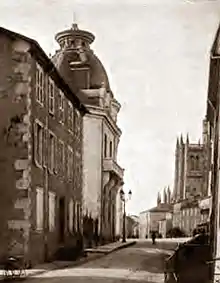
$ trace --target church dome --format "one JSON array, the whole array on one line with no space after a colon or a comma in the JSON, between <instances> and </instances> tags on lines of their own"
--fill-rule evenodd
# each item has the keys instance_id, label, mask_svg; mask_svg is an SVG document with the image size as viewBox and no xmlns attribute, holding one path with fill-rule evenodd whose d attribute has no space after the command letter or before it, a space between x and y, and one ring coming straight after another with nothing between
<instances>
[{"instance_id":1,"label":"church dome","mask_svg":"<svg viewBox=\"0 0 220 283\"><path fill-rule=\"evenodd\" d=\"M81 89L98 89L105 85L106 90L111 92L110 89L108 77L105 69L102 63L99 59L90 48L90 44L94 41L95 37L92 33L88 32L89 31L80 30L76 24L73 24L72 28L58 33L55 37L60 46L60 50L58 50L52 59L57 69L67 82L74 91Z\"/></svg>"}]
</instances>

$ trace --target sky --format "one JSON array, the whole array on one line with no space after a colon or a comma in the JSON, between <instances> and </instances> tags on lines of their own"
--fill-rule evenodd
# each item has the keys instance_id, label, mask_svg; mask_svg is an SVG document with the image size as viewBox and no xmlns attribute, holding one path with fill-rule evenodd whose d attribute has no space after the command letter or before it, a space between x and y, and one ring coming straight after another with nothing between
<instances>
[{"instance_id":1,"label":"sky","mask_svg":"<svg viewBox=\"0 0 220 283\"><path fill-rule=\"evenodd\" d=\"M118 163L125 169L124 186L124 191L132 190L132 197L127 206L128 213L135 214L155 206L158 192L168 185L173 189L174 169L174 154L177 135L183 132L184 138L189 133L191 142L196 142L202 135L202 120L205 116L209 65L209 53L216 30L220 20L220 0L142 0L45 0L0 0L0 25L4 27L23 34L37 40L47 54L53 54L58 47L54 37L56 33L70 27L75 17L79 27L88 30L97 37L91 47L104 65L108 74L111 88L116 98L121 104L121 108L118 122L122 132L119 148Z\"/></svg>"}]
</instances>

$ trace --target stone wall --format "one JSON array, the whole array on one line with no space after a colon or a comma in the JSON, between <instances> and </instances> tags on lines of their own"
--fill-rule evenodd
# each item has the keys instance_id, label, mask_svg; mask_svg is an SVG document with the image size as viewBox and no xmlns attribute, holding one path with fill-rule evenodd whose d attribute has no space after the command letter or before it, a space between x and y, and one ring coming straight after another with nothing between
<instances>
[{"instance_id":1,"label":"stone wall","mask_svg":"<svg viewBox=\"0 0 220 283\"><path fill-rule=\"evenodd\" d=\"M0 85L0 97L1 101L0 106L1 117L0 126L0 131L1 135L0 142L0 185L1 189L0 210L1 231L0 236L1 254L7 252L8 246L13 238L13 248L12 253L28 253L29 235L30 199L29 200L30 184L30 167L31 157L30 134L30 114L31 68L31 57L28 51L30 46L25 41L19 40L12 40L1 34L0 39L0 66L1 70Z\"/></svg>"}]
</instances>

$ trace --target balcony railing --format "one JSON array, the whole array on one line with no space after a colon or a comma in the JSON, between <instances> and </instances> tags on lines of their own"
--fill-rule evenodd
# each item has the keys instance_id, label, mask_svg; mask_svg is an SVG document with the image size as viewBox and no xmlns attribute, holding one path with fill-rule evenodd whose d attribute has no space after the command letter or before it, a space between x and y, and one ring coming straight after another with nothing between
<instances>
[{"instance_id":1,"label":"balcony railing","mask_svg":"<svg viewBox=\"0 0 220 283\"><path fill-rule=\"evenodd\" d=\"M107 158L103 160L103 169L104 171L108 171L112 172L117 175L120 179L123 179L124 171L124 169L119 166L117 162L112 159L107 159Z\"/></svg>"}]
</instances>

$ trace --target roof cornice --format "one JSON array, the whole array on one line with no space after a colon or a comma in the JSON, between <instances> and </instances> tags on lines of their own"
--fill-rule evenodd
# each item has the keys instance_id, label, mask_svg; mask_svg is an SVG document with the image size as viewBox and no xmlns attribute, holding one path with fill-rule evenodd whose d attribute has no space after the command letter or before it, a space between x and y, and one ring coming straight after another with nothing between
<instances>
[{"instance_id":1,"label":"roof cornice","mask_svg":"<svg viewBox=\"0 0 220 283\"><path fill-rule=\"evenodd\" d=\"M89 111L89 115L88 113L87 116L96 116L104 118L115 133L120 137L122 133L122 131L121 130L113 120L109 114L102 108L96 106L86 105L86 107Z\"/></svg>"}]
</instances>

